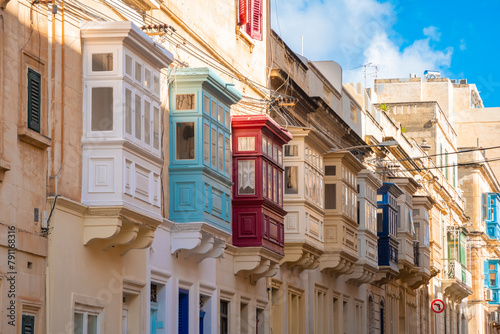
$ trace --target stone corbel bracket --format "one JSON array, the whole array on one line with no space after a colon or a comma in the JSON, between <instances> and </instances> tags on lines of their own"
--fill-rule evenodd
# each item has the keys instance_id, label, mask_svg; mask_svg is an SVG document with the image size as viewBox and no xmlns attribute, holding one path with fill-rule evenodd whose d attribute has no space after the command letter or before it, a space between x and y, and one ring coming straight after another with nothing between
<instances>
[{"instance_id":1,"label":"stone corbel bracket","mask_svg":"<svg viewBox=\"0 0 500 334\"><path fill-rule=\"evenodd\" d=\"M338 253L324 253L320 259L320 270L325 272L332 276L336 276L337 277L341 275L347 275L352 273L355 268L355 264L357 260L356 258L351 258L348 256L343 256Z\"/></svg>"},{"instance_id":2,"label":"stone corbel bracket","mask_svg":"<svg viewBox=\"0 0 500 334\"><path fill-rule=\"evenodd\" d=\"M376 279L376 272L375 268L371 267L369 269L367 264L356 263L354 271L350 274L346 276L346 281L354 284L359 285L367 283L373 283Z\"/></svg>"},{"instance_id":3,"label":"stone corbel bracket","mask_svg":"<svg viewBox=\"0 0 500 334\"><path fill-rule=\"evenodd\" d=\"M198 222L196 223L178 223L173 226L171 230L171 253L182 257L187 260L194 261L198 263L207 258L218 258L223 256L226 245L226 241L231 234L211 226L203 222Z\"/></svg>"},{"instance_id":4,"label":"stone corbel bracket","mask_svg":"<svg viewBox=\"0 0 500 334\"><path fill-rule=\"evenodd\" d=\"M0 182L2 182L4 178L4 174L11 169L10 163L2 158L1 154L0 157ZM2 0L0 0L0 5L2 2Z\"/></svg>"},{"instance_id":5,"label":"stone corbel bracket","mask_svg":"<svg viewBox=\"0 0 500 334\"><path fill-rule=\"evenodd\" d=\"M249 278L251 284L255 285L260 278L265 277L272 277L279 271L279 264L282 256L266 249L261 247L242 247L236 249L234 252L234 273L239 276L246 278Z\"/></svg>"},{"instance_id":6,"label":"stone corbel bracket","mask_svg":"<svg viewBox=\"0 0 500 334\"><path fill-rule=\"evenodd\" d=\"M389 283L395 281L398 274L398 270L397 272L389 267L382 266L384 267L379 267L379 271L376 274L375 281L371 284L373 284L378 287L380 287Z\"/></svg>"},{"instance_id":7,"label":"stone corbel bracket","mask_svg":"<svg viewBox=\"0 0 500 334\"><path fill-rule=\"evenodd\" d=\"M288 268L292 269L297 268L301 272L305 270L309 270L316 269L319 265L319 260L324 251L319 249L315 246L304 243L286 243L285 246L285 255L281 261L279 265L287 264Z\"/></svg>"},{"instance_id":8,"label":"stone corbel bracket","mask_svg":"<svg viewBox=\"0 0 500 334\"><path fill-rule=\"evenodd\" d=\"M6 6L10 0L0 0L0 9L3 9L1 10L5 9Z\"/></svg>"},{"instance_id":9,"label":"stone corbel bracket","mask_svg":"<svg viewBox=\"0 0 500 334\"><path fill-rule=\"evenodd\" d=\"M104 250L113 249L120 249L121 256L133 249L141 249L149 247L153 241L155 231L157 227L161 222L161 218L157 217L149 216L123 206L104 206L102 207L88 207L84 215L83 232L83 242L85 246L89 246L101 248Z\"/></svg>"}]
</instances>

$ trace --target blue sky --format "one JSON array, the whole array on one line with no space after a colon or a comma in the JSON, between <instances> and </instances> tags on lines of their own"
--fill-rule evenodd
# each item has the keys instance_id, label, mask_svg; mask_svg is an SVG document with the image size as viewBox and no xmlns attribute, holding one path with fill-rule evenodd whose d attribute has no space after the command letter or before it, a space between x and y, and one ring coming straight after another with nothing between
<instances>
[{"instance_id":1,"label":"blue sky","mask_svg":"<svg viewBox=\"0 0 500 334\"><path fill-rule=\"evenodd\" d=\"M468 79L468 83L476 83L486 107L500 106L500 67L496 64L500 57L500 27L498 16L500 9L500 2L495 0L457 1L401 0L380 1L374 0L271 0L272 27L294 51L300 53L302 35L304 39L304 55L311 60L336 60L343 68L344 82L358 81L364 82L363 68L358 66L370 63L378 66L378 78L408 77L409 73L415 73L419 76L423 76L423 70L441 70L442 76L454 79ZM374 76L369 74L366 83L373 82ZM368 68L368 73L373 73L374 69Z\"/></svg>"}]
</instances>

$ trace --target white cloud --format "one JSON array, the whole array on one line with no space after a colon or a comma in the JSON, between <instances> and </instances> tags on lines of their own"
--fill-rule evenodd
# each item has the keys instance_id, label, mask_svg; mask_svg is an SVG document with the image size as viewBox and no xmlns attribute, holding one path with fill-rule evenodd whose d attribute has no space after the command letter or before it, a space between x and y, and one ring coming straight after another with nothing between
<instances>
[{"instance_id":1,"label":"white cloud","mask_svg":"<svg viewBox=\"0 0 500 334\"><path fill-rule=\"evenodd\" d=\"M459 47L461 51L463 51L467 49L466 44L464 39L462 39L461 38Z\"/></svg>"},{"instance_id":2,"label":"white cloud","mask_svg":"<svg viewBox=\"0 0 500 334\"><path fill-rule=\"evenodd\" d=\"M440 41L441 33L439 32L437 27L434 26L430 26L423 29L423 34L428 37L432 40L436 41Z\"/></svg>"},{"instance_id":3,"label":"white cloud","mask_svg":"<svg viewBox=\"0 0 500 334\"><path fill-rule=\"evenodd\" d=\"M446 70L450 66L453 48L435 49L431 42L439 40L441 35L437 27L431 26L424 29L425 38L413 41L406 47L401 47L403 36L399 35L393 28L397 15L398 8L394 8L389 2L381 3L375 0L273 0L271 11L273 28L293 50L300 53L301 36L304 36L304 56L312 60L335 60L343 67L344 82L356 81L363 82L364 78L363 68L352 69L368 63L372 63L378 65L378 78L401 77L407 77L410 72L422 76L425 69L441 70L446 76ZM367 78L367 83L374 80L372 76ZM367 69L368 73L375 71L372 69ZM276 5L278 12L276 16Z\"/></svg>"}]
</instances>

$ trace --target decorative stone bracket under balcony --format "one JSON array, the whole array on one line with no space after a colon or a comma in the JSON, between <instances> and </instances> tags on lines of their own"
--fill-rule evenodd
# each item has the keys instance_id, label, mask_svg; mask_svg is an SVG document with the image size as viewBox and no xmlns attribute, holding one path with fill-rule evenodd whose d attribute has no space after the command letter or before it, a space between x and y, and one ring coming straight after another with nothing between
<instances>
[{"instance_id":1,"label":"decorative stone bracket under balcony","mask_svg":"<svg viewBox=\"0 0 500 334\"><path fill-rule=\"evenodd\" d=\"M337 276L353 273L355 266L355 264L358 260L358 256L357 252L346 251L345 249L339 249L325 252L322 256L320 260L320 270L325 272L333 276Z\"/></svg>"},{"instance_id":2,"label":"decorative stone bracket under balcony","mask_svg":"<svg viewBox=\"0 0 500 334\"><path fill-rule=\"evenodd\" d=\"M404 231L398 231L398 238L399 244L398 257L398 261L399 273L396 279L400 279L404 282L409 280L419 272L418 265L415 264L415 253L414 249L415 245L412 235Z\"/></svg>"},{"instance_id":3,"label":"decorative stone bracket under balcony","mask_svg":"<svg viewBox=\"0 0 500 334\"><path fill-rule=\"evenodd\" d=\"M457 261L452 259L444 259L443 262L443 276L442 287L446 296L458 303L459 303L465 298L473 293L472 288L472 277L470 272L465 268Z\"/></svg>"},{"instance_id":4,"label":"decorative stone bracket under balcony","mask_svg":"<svg viewBox=\"0 0 500 334\"><path fill-rule=\"evenodd\" d=\"M197 222L193 223L181 223L173 224L171 228L171 253L182 257L188 260L194 261L198 263L207 258L218 258L223 256L227 240L230 236L230 234L222 230L216 228L204 222Z\"/></svg>"},{"instance_id":5,"label":"decorative stone bracket under balcony","mask_svg":"<svg viewBox=\"0 0 500 334\"><path fill-rule=\"evenodd\" d=\"M2 158L1 154L0 157L0 182L2 182L4 178L4 174L11 169L10 163Z\"/></svg>"},{"instance_id":6,"label":"decorative stone bracket under balcony","mask_svg":"<svg viewBox=\"0 0 500 334\"><path fill-rule=\"evenodd\" d=\"M394 269L392 266L379 266L379 270L376 275L375 280L373 284L376 286L380 287L396 280L399 273L399 271Z\"/></svg>"},{"instance_id":7,"label":"decorative stone bracket under balcony","mask_svg":"<svg viewBox=\"0 0 500 334\"><path fill-rule=\"evenodd\" d=\"M292 269L298 267L299 271L308 270L316 269L319 265L319 258L325 251L318 249L318 246L310 244L306 242L286 242L284 251L285 255L279 264L287 264L288 268Z\"/></svg>"},{"instance_id":8,"label":"decorative stone bracket under balcony","mask_svg":"<svg viewBox=\"0 0 500 334\"><path fill-rule=\"evenodd\" d=\"M422 244L418 241L414 241L414 259L415 267L418 268L418 272L406 278L405 282L410 288L415 289L419 288L421 285L428 284L431 277L429 248Z\"/></svg>"},{"instance_id":9,"label":"decorative stone bracket under balcony","mask_svg":"<svg viewBox=\"0 0 500 334\"><path fill-rule=\"evenodd\" d=\"M359 285L367 283L371 283L375 281L378 269L378 266L373 267L372 261L366 260L361 260L355 263L355 267L352 273L346 276L346 281Z\"/></svg>"},{"instance_id":10,"label":"decorative stone bracket under balcony","mask_svg":"<svg viewBox=\"0 0 500 334\"><path fill-rule=\"evenodd\" d=\"M234 272L235 274L245 278L249 278L251 284L255 284L261 277L273 277L278 271L280 262L283 257L280 255L263 247L234 247L233 252L234 256L233 260L234 266Z\"/></svg>"},{"instance_id":11,"label":"decorative stone bracket under balcony","mask_svg":"<svg viewBox=\"0 0 500 334\"><path fill-rule=\"evenodd\" d=\"M155 216L140 212L124 206L108 206L96 207L92 206L88 207L75 202L73 202L75 206L80 206L83 211L83 242L85 246L98 247L106 250L111 248L118 249L122 255L133 249L143 249L148 247L152 244L156 228L161 223L161 219ZM67 202L71 201L67 199L58 199Z\"/></svg>"},{"instance_id":12,"label":"decorative stone bracket under balcony","mask_svg":"<svg viewBox=\"0 0 500 334\"><path fill-rule=\"evenodd\" d=\"M346 280L351 283L359 285L366 283L371 283L375 281L377 273L379 269L378 262L378 251L377 238L376 234L366 229L358 230L358 241L359 259L355 264L354 272L346 276Z\"/></svg>"}]
</instances>

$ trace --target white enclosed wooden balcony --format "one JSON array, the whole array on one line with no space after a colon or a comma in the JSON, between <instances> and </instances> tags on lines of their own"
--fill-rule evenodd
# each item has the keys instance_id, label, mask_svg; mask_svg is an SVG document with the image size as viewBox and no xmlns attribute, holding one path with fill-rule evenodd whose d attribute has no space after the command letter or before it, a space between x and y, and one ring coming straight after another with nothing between
<instances>
[{"instance_id":1,"label":"white enclosed wooden balcony","mask_svg":"<svg viewBox=\"0 0 500 334\"><path fill-rule=\"evenodd\" d=\"M390 182L395 183L404 193L397 198L398 219L397 220L397 239L399 243L398 256L398 263L399 271L398 278L405 280L411 279L419 270L417 265L415 263L415 253L414 242L416 239L416 233L414 224L412 211L413 207L413 195L419 186L418 183L411 178L405 177L395 177L390 178Z\"/></svg>"},{"instance_id":2,"label":"white enclosed wooden balcony","mask_svg":"<svg viewBox=\"0 0 500 334\"><path fill-rule=\"evenodd\" d=\"M325 252L320 259L320 270L335 276L352 273L359 258L358 247L357 197L357 175L364 167L361 162L354 157L350 152L334 152L328 153L324 156L325 171Z\"/></svg>"},{"instance_id":3,"label":"white enclosed wooden balcony","mask_svg":"<svg viewBox=\"0 0 500 334\"><path fill-rule=\"evenodd\" d=\"M358 232L358 250L359 260L355 263L355 267L353 272L347 276L347 280L358 284L371 283L376 279L376 274L379 268L378 264L377 209L377 189L381 187L382 183L376 175L369 170L364 169L357 175L358 195L358 221L359 225Z\"/></svg>"},{"instance_id":4,"label":"white enclosed wooden balcony","mask_svg":"<svg viewBox=\"0 0 500 334\"><path fill-rule=\"evenodd\" d=\"M294 139L284 146L284 164L285 168L284 183L284 208L287 213L284 226L285 232L285 255L281 262L291 268L297 268L301 270L313 269L318 267L320 257L324 252L325 231L324 226L324 207L323 188L324 176L323 155L328 151L331 144L315 130L295 127L288 128Z\"/></svg>"}]
</instances>

